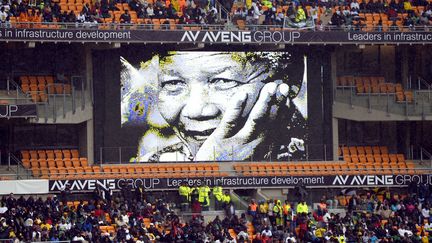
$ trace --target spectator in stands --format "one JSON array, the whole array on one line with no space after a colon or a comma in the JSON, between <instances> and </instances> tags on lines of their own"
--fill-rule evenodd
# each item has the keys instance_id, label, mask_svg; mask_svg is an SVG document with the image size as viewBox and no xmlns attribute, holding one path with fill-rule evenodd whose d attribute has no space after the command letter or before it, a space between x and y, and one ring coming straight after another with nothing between
<instances>
[{"instance_id":1,"label":"spectator in stands","mask_svg":"<svg viewBox=\"0 0 432 243\"><path fill-rule=\"evenodd\" d=\"M242 15L243 11L241 7L238 7L234 12L234 13L232 20L234 24L235 22L236 24L237 20L242 20Z\"/></svg>"},{"instance_id":2,"label":"spectator in stands","mask_svg":"<svg viewBox=\"0 0 432 243\"><path fill-rule=\"evenodd\" d=\"M58 21L62 23L65 23L69 21L67 21L68 15L68 14L66 10L58 16Z\"/></svg>"},{"instance_id":3,"label":"spectator in stands","mask_svg":"<svg viewBox=\"0 0 432 243\"><path fill-rule=\"evenodd\" d=\"M408 0L404 0L403 3L403 8L404 12L409 13L413 13L413 8L411 2Z\"/></svg>"},{"instance_id":4,"label":"spectator in stands","mask_svg":"<svg viewBox=\"0 0 432 243\"><path fill-rule=\"evenodd\" d=\"M167 13L167 18L173 19L177 19L178 17L177 12L174 7L175 6L171 4L168 6Z\"/></svg>"},{"instance_id":5,"label":"spectator in stands","mask_svg":"<svg viewBox=\"0 0 432 243\"><path fill-rule=\"evenodd\" d=\"M131 17L128 10L124 10L126 11L120 16L120 23L124 23L128 24L131 23Z\"/></svg>"},{"instance_id":6,"label":"spectator in stands","mask_svg":"<svg viewBox=\"0 0 432 243\"><path fill-rule=\"evenodd\" d=\"M146 14L144 15L147 16L148 18L152 18L151 19L155 17L154 8L153 10L153 5L151 4L149 4L145 11Z\"/></svg>"},{"instance_id":7,"label":"spectator in stands","mask_svg":"<svg viewBox=\"0 0 432 243\"><path fill-rule=\"evenodd\" d=\"M344 19L340 11L338 10L333 13L333 14L331 18L331 22L328 24L332 24L331 25L339 27L343 25L341 24L344 24Z\"/></svg>"},{"instance_id":8,"label":"spectator in stands","mask_svg":"<svg viewBox=\"0 0 432 243\"><path fill-rule=\"evenodd\" d=\"M61 13L61 10L59 5L56 1L55 3L53 3L51 8L52 10L53 16L57 18Z\"/></svg>"},{"instance_id":9,"label":"spectator in stands","mask_svg":"<svg viewBox=\"0 0 432 243\"><path fill-rule=\"evenodd\" d=\"M86 15L90 15L91 7L89 4L90 3L86 3L83 7L82 11L80 11Z\"/></svg>"},{"instance_id":10,"label":"spectator in stands","mask_svg":"<svg viewBox=\"0 0 432 243\"><path fill-rule=\"evenodd\" d=\"M78 21L76 16L73 11L70 11L67 17L67 22L72 23L74 23Z\"/></svg>"},{"instance_id":11,"label":"spectator in stands","mask_svg":"<svg viewBox=\"0 0 432 243\"><path fill-rule=\"evenodd\" d=\"M206 16L205 23L211 25L216 24L216 20L217 18L216 13L217 15L217 10L214 8L209 11L208 12Z\"/></svg>"},{"instance_id":12,"label":"spectator in stands","mask_svg":"<svg viewBox=\"0 0 432 243\"><path fill-rule=\"evenodd\" d=\"M430 22L429 17L428 17L426 12L423 12L420 17L419 20L419 24L422 25L430 25Z\"/></svg>"},{"instance_id":13,"label":"spectator in stands","mask_svg":"<svg viewBox=\"0 0 432 243\"><path fill-rule=\"evenodd\" d=\"M358 0L354 0L350 3L350 7L351 11L357 10L355 11L359 12L360 10L360 6L358 2Z\"/></svg>"},{"instance_id":14,"label":"spectator in stands","mask_svg":"<svg viewBox=\"0 0 432 243\"><path fill-rule=\"evenodd\" d=\"M255 218L257 215L258 205L254 199L253 198L248 206L248 214L253 218Z\"/></svg>"},{"instance_id":15,"label":"spectator in stands","mask_svg":"<svg viewBox=\"0 0 432 243\"><path fill-rule=\"evenodd\" d=\"M252 8L253 20L253 24L255 25L259 24L258 22L260 17L262 14L262 12L261 12L257 3L255 0L253 0L252 3Z\"/></svg>"},{"instance_id":16,"label":"spectator in stands","mask_svg":"<svg viewBox=\"0 0 432 243\"><path fill-rule=\"evenodd\" d=\"M315 24L317 24L318 18L318 14L319 10L318 6L314 3L312 3L312 5L309 11L309 16L311 16Z\"/></svg>"},{"instance_id":17,"label":"spectator in stands","mask_svg":"<svg viewBox=\"0 0 432 243\"><path fill-rule=\"evenodd\" d=\"M0 9L0 21L1 27L7 27L7 25L6 25L9 21L9 16L7 12L6 11L4 6L3 5Z\"/></svg>"},{"instance_id":18,"label":"spectator in stands","mask_svg":"<svg viewBox=\"0 0 432 243\"><path fill-rule=\"evenodd\" d=\"M45 7L44 10L42 18L43 23L44 22L53 22L54 19L53 16L51 9L49 7Z\"/></svg>"},{"instance_id":19,"label":"spectator in stands","mask_svg":"<svg viewBox=\"0 0 432 243\"><path fill-rule=\"evenodd\" d=\"M76 16L76 22L79 23L84 23L86 20L86 13L83 11L81 11L78 16L77 18ZM72 13L73 15L73 12Z\"/></svg>"},{"instance_id":20,"label":"spectator in stands","mask_svg":"<svg viewBox=\"0 0 432 243\"><path fill-rule=\"evenodd\" d=\"M342 11L342 15L344 19L344 21L347 25L351 25L352 23L353 15L352 17L351 12L349 8L350 7L344 7L346 8Z\"/></svg>"}]
</instances>

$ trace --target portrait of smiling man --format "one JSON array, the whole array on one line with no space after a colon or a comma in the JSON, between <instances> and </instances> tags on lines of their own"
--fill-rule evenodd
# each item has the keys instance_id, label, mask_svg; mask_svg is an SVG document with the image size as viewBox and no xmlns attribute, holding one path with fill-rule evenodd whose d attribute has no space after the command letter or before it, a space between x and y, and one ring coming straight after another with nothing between
<instances>
[{"instance_id":1,"label":"portrait of smiling man","mask_svg":"<svg viewBox=\"0 0 432 243\"><path fill-rule=\"evenodd\" d=\"M302 155L307 137L306 121L307 117L306 72L305 56L301 55L293 55L287 52L193 52L180 51L154 55L153 59L141 64L140 70L136 69L123 58L122 62L124 67L122 75L122 112L125 120L130 121L138 116L148 126L139 144L136 161L211 161L264 159L287 160L296 153Z\"/></svg>"}]
</instances>

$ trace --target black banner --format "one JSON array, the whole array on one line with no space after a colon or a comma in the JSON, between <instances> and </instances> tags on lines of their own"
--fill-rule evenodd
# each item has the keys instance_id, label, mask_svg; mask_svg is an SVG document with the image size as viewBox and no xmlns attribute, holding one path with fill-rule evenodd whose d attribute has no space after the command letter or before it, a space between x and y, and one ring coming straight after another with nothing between
<instances>
[{"instance_id":1,"label":"black banner","mask_svg":"<svg viewBox=\"0 0 432 243\"><path fill-rule=\"evenodd\" d=\"M19 105L12 104L10 105L0 105L0 118L20 118L37 117L37 108L35 104L31 104Z\"/></svg>"},{"instance_id":2,"label":"black banner","mask_svg":"<svg viewBox=\"0 0 432 243\"><path fill-rule=\"evenodd\" d=\"M169 30L141 30L133 29L111 30L87 29L36 29L14 28L0 28L0 41L33 41L56 42L110 42L133 43L210 43L237 44L258 44L262 43L275 44L340 44L396 43L416 44L428 43L432 43L432 32L426 32L422 31L414 32L384 32L340 31L272 31L268 30L246 31L213 31L203 30L199 31Z\"/></svg>"},{"instance_id":3,"label":"black banner","mask_svg":"<svg viewBox=\"0 0 432 243\"><path fill-rule=\"evenodd\" d=\"M302 185L312 188L317 187L324 187L328 188L335 187L381 187L406 186L413 182L420 184L432 185L432 175L339 175L335 176L287 176L283 177L279 176L267 177L225 177L203 178L149 178L127 179L99 179L77 180L49 180L49 191L52 193L58 193L68 185L70 191L79 192L92 191L99 187L106 189L118 190L126 186L133 188L143 187L149 190L161 190L178 189L181 183L185 182L191 186L195 184L198 186L206 184L211 187L217 185L227 188L284 188Z\"/></svg>"}]
</instances>

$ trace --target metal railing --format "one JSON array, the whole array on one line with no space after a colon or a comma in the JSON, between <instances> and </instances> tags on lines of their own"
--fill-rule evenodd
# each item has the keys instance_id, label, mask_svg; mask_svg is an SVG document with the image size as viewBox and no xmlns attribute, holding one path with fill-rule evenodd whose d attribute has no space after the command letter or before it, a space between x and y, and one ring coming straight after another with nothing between
<instances>
[{"instance_id":1,"label":"metal railing","mask_svg":"<svg viewBox=\"0 0 432 243\"><path fill-rule=\"evenodd\" d=\"M275 161L333 161L333 149L332 145L322 144L317 145L305 144L301 151L297 147L295 153L291 152L293 156L288 155L289 151L289 143L282 145L283 144L275 145L262 145L254 148L255 154L259 154L263 156L252 155L246 161L254 161L258 160ZM140 158L144 157L142 153L137 157L138 148L135 146L131 146L125 147L99 147L99 156L95 155L96 159L104 163L119 163L142 162ZM217 156L213 154L212 158L214 158L213 162L218 161L242 161L236 158L236 154L240 152L241 150L246 149L245 146L232 146L229 152L233 155L227 155L223 157ZM176 158L175 161L189 162L190 160L187 159L179 152L175 154ZM156 153L164 147L157 147L149 151L145 151L150 154ZM198 147L191 147L191 151L198 151ZM276 154L276 148L280 148L280 153ZM218 150L215 148L213 152Z\"/></svg>"},{"instance_id":2,"label":"metal railing","mask_svg":"<svg viewBox=\"0 0 432 243\"><path fill-rule=\"evenodd\" d=\"M218 22L221 22L223 18L222 14L224 14L226 19L227 23L231 22L231 20L230 11L229 11L217 0L215 0L215 6L218 10Z\"/></svg>"},{"instance_id":3,"label":"metal railing","mask_svg":"<svg viewBox=\"0 0 432 243\"><path fill-rule=\"evenodd\" d=\"M209 30L213 31L224 30L229 30L227 25L221 24L176 24L175 28L171 28L170 24L153 24L131 23L127 24L123 23L94 23L90 24L82 23L47 22L46 22L14 22L8 24L7 28L46 29L63 29L78 30L89 29L112 30L144 30L173 31L196 30ZM353 25L342 26L326 25L315 25L315 28L300 29L303 31L321 32L334 31L380 32L432 32L432 26L425 25L413 26L398 26L393 28L391 27L386 31L384 31L382 27L372 26L359 28ZM267 30L284 30L283 25L259 25L247 24L244 26L248 29L258 30L260 31ZM296 29L291 27L289 29L291 30Z\"/></svg>"},{"instance_id":4,"label":"metal railing","mask_svg":"<svg viewBox=\"0 0 432 243\"><path fill-rule=\"evenodd\" d=\"M14 97L2 97L2 100L10 100L15 102L15 104L33 104L30 97L26 95L24 91L22 90L20 85L19 85L13 80L8 76L7 79L7 88L6 86L7 93L8 95L12 95ZM20 102L23 101L23 103Z\"/></svg>"},{"instance_id":5,"label":"metal railing","mask_svg":"<svg viewBox=\"0 0 432 243\"><path fill-rule=\"evenodd\" d=\"M236 162L237 165L244 164L248 165L248 169L240 171L232 169L209 170L199 169L184 171L185 170L178 171L174 170L175 165L182 167L183 163L169 163L168 168L162 164L147 163L131 165L111 165L110 169L118 167L117 171L102 171L107 165L101 166L100 172L88 172L82 171L70 172L76 168L60 168L68 171L64 173L60 172L50 172L48 168L39 168L38 172L32 176L24 176L12 170L13 173L3 175L14 175L18 180L23 179L32 179L68 180L91 179L133 179L176 178L202 178L206 179L222 177L240 177L238 178L253 176L263 177L268 176L297 176L301 177L314 176L354 175L360 175L364 176L373 175L403 175L432 174L432 168L428 167L401 168L389 166L388 167L380 165L368 168L349 168L344 161L333 161L332 166L340 166L340 168L329 167L323 168L317 166L328 166L328 162L319 163L307 162L293 162L285 163L286 166L291 166L284 169L278 169L274 170L263 167L271 162L257 162L253 163L243 162ZM135 167L148 168L148 170L143 170L131 172L127 171L120 171L120 169L133 168ZM311 166L308 168L298 168L295 166ZM198 163L197 167L204 166L205 163ZM160 172L159 168L168 169ZM282 165L283 163L276 163Z\"/></svg>"},{"instance_id":6,"label":"metal railing","mask_svg":"<svg viewBox=\"0 0 432 243\"><path fill-rule=\"evenodd\" d=\"M428 97L432 97L432 90L413 90L413 94L412 101L405 99L402 101L396 101L396 93L375 93L371 92L363 93L357 93L355 86L337 86L334 95L334 100L339 102L348 103L353 109L354 105L366 107L370 113L374 109L385 111L388 116L392 113L400 114L406 116L422 116L423 118L426 116L432 115L431 99Z\"/></svg>"},{"instance_id":7,"label":"metal railing","mask_svg":"<svg viewBox=\"0 0 432 243\"><path fill-rule=\"evenodd\" d=\"M7 93L10 94L15 93L14 98L6 97L1 100L10 100L16 103L37 104L38 106L37 112L38 114L37 119L44 118L46 122L51 116L55 123L59 111L64 118L69 110L71 110L72 114L75 114L77 106L81 107L81 111L85 109L86 101L86 94L88 91L88 87L86 87L84 77L77 75L72 75L70 83L59 83L47 84L43 90L29 90L28 92L24 92L20 85L18 84L8 76L7 81ZM32 100L32 95L40 95L44 95L44 98ZM15 73L10 76L15 76L19 74Z\"/></svg>"},{"instance_id":8,"label":"metal railing","mask_svg":"<svg viewBox=\"0 0 432 243\"><path fill-rule=\"evenodd\" d=\"M18 180L21 179L29 179L32 177L32 173L30 169L25 168L20 159L19 159L12 153L8 153L8 171L14 172L9 174L5 174L2 176L11 176L11 175Z\"/></svg>"}]
</instances>

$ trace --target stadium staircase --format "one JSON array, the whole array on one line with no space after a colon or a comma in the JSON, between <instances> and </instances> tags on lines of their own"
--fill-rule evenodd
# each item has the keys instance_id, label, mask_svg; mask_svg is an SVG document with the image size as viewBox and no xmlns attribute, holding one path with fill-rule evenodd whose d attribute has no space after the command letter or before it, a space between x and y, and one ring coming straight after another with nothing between
<instances>
[{"instance_id":1,"label":"stadium staircase","mask_svg":"<svg viewBox=\"0 0 432 243\"><path fill-rule=\"evenodd\" d=\"M66 83L48 83L49 81L53 82L54 77L38 75L39 76L19 76L19 82L7 77L7 85L0 92L0 103L4 105L36 105L36 116L28 116L30 122L34 123L57 124L65 123L66 124L77 124L91 119L93 112L92 98L89 87L85 87L83 78L80 76L74 76L70 77L70 84ZM30 77L36 79L30 81Z\"/></svg>"}]
</instances>

